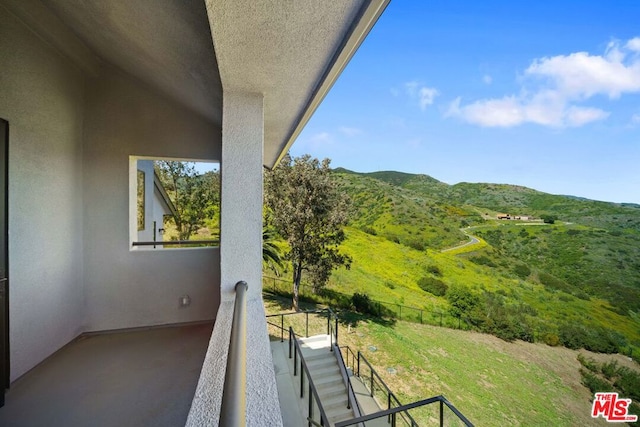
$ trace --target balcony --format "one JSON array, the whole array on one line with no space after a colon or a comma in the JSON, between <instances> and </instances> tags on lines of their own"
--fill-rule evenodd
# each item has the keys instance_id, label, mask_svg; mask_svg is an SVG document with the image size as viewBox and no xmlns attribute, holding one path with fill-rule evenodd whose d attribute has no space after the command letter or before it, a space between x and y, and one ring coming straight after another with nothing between
<instances>
[{"instance_id":1,"label":"balcony","mask_svg":"<svg viewBox=\"0 0 640 427\"><path fill-rule=\"evenodd\" d=\"M107 333L82 335L45 360L15 382L7 394L5 407L0 408L0 426L46 426L57 425L70 427L79 426L181 426L185 424L212 331L212 324L193 324L186 326L177 326Z\"/></svg>"}]
</instances>

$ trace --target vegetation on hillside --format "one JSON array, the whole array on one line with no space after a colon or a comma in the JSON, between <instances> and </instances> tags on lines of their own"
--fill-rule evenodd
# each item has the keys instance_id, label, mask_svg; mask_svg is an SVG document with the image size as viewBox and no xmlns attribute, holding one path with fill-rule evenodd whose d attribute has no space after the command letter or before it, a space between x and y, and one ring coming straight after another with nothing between
<instances>
[{"instance_id":1,"label":"vegetation on hillside","mask_svg":"<svg viewBox=\"0 0 640 427\"><path fill-rule=\"evenodd\" d=\"M393 172L356 173L341 169L333 171L333 178L352 201L343 252L353 260L350 270L336 270L320 299L374 314L408 318L424 323L441 324L487 332L509 341L517 339L609 353L622 352L638 357L640 353L640 260L640 205L608 203L542 193L520 186L489 184L459 184L451 186L427 176ZM525 221L496 219L500 213L526 217Z\"/></svg>"},{"instance_id":2,"label":"vegetation on hillside","mask_svg":"<svg viewBox=\"0 0 640 427\"><path fill-rule=\"evenodd\" d=\"M315 289L320 289L326 284L333 270L340 266L349 266L351 259L340 251L339 247L345 238L343 228L347 222L347 197L339 191L332 177L328 159L320 161L308 155L292 158L287 154L278 167L265 174L265 204L267 208L267 220L287 243L289 247L284 256L291 262L293 281L293 308L298 310L299 289L303 271L307 273L307 279Z\"/></svg>"}]
</instances>

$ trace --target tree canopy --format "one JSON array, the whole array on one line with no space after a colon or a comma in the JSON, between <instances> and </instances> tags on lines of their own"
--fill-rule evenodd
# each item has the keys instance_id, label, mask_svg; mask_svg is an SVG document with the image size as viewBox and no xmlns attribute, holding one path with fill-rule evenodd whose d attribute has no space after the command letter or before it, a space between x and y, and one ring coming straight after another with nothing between
<instances>
[{"instance_id":1,"label":"tree canopy","mask_svg":"<svg viewBox=\"0 0 640 427\"><path fill-rule=\"evenodd\" d=\"M178 240L187 240L201 228L211 224L216 230L219 223L220 179L219 172L213 171L198 175L193 162L171 161L160 160L154 163L156 171L168 195L175 207L176 213L173 217L178 234Z\"/></svg>"},{"instance_id":2,"label":"tree canopy","mask_svg":"<svg viewBox=\"0 0 640 427\"><path fill-rule=\"evenodd\" d=\"M319 289L327 283L333 269L343 265L349 267L351 260L347 255L340 253L339 246L345 239L343 228L347 222L348 197L340 192L331 175L330 159L319 160L308 155L293 158L287 154L276 168L266 173L265 180L265 203L267 207L267 220L288 243L289 249L284 258L291 262L293 270L293 308L298 311L299 288L303 271L307 272L314 289Z\"/></svg>"}]
</instances>

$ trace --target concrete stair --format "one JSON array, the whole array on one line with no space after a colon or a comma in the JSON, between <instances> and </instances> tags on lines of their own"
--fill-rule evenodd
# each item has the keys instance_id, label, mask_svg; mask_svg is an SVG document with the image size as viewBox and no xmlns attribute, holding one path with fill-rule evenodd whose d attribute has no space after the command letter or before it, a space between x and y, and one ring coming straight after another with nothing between
<instances>
[{"instance_id":1,"label":"concrete stair","mask_svg":"<svg viewBox=\"0 0 640 427\"><path fill-rule=\"evenodd\" d=\"M347 408L348 398L347 389L344 383L337 360L333 352L330 352L328 345L323 348L317 348L313 351L306 351L305 347L317 345L322 338L314 337L301 339L306 362L312 379L320 397L323 407L331 425L333 425L338 422L354 418L354 414L353 410Z\"/></svg>"}]
</instances>

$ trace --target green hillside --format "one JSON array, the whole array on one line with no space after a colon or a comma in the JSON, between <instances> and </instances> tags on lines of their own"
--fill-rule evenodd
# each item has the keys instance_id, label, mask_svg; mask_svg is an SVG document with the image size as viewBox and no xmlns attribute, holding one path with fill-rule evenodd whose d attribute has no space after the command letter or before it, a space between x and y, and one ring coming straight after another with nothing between
<instances>
[{"instance_id":1,"label":"green hillside","mask_svg":"<svg viewBox=\"0 0 640 427\"><path fill-rule=\"evenodd\" d=\"M356 173L342 169L335 171L336 179L352 199L351 220L343 250L353 258L352 268L335 270L328 288L345 294L364 293L375 300L419 308L433 316L451 311L450 290L472 293L475 307L462 317L468 326L509 339L515 338L606 351L614 349L633 349L640 354L640 244L640 207L632 204L622 205L547 194L519 186L488 184L459 184L451 186L428 176L393 172ZM546 213L558 217L556 224L545 224L539 220L526 221L496 220L498 212L537 217ZM470 240L465 232L480 239L475 243L447 251Z\"/></svg>"}]
</instances>

